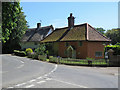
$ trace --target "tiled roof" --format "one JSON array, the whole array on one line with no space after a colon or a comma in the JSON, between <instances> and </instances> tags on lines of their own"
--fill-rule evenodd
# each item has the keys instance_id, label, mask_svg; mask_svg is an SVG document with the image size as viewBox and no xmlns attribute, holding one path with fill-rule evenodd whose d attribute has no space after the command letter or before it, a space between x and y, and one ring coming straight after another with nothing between
<instances>
[{"instance_id":1,"label":"tiled roof","mask_svg":"<svg viewBox=\"0 0 120 90\"><path fill-rule=\"evenodd\" d=\"M87 40L92 41L112 41L110 39L103 35L94 28L88 24L86 25L88 25L87 32Z\"/></svg>"},{"instance_id":2,"label":"tiled roof","mask_svg":"<svg viewBox=\"0 0 120 90\"><path fill-rule=\"evenodd\" d=\"M49 26L37 28L28 29L24 35L23 36L21 40L22 42L35 41L40 41L44 38L45 38L48 33L50 30L51 29L53 29L52 25L50 26Z\"/></svg>"},{"instance_id":3,"label":"tiled roof","mask_svg":"<svg viewBox=\"0 0 120 90\"><path fill-rule=\"evenodd\" d=\"M86 24L76 25L72 28L70 30L68 27L62 28L57 29L52 32L54 33L52 33L46 37L46 38L41 41L42 42L48 42L63 41L80 41L84 40L85 42L85 40L90 41L110 41L110 39L108 39L108 38L104 36L96 30L91 26L89 24L85 23Z\"/></svg>"}]
</instances>

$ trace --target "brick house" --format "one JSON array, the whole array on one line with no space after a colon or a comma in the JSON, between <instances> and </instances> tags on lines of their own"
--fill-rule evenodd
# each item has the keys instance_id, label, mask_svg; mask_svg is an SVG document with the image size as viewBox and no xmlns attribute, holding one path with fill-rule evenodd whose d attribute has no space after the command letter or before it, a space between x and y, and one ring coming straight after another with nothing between
<instances>
[{"instance_id":1,"label":"brick house","mask_svg":"<svg viewBox=\"0 0 120 90\"><path fill-rule=\"evenodd\" d=\"M70 15L70 17L68 17L68 27L58 28L56 29L49 35L44 39L40 42L44 43L48 43L48 42L52 44L53 48L52 47L54 55L60 56L63 57L78 58L83 59L88 57L91 58L100 59L104 58L104 43L109 43L111 40L103 35L90 25L87 23L82 24L78 25L74 25L74 19L76 19L72 16L72 12Z\"/></svg>"},{"instance_id":2,"label":"brick house","mask_svg":"<svg viewBox=\"0 0 120 90\"><path fill-rule=\"evenodd\" d=\"M37 27L35 28L29 28L23 36L21 40L21 49L24 50L27 48L32 48L33 50L37 48L40 44L40 41L50 34L53 30L53 26L52 25L48 26L41 27L41 23L37 23Z\"/></svg>"}]
</instances>

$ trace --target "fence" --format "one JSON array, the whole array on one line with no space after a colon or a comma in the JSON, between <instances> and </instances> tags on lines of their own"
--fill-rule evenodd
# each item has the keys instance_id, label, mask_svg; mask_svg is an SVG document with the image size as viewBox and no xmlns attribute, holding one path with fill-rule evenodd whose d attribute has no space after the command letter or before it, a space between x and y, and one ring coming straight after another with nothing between
<instances>
[{"instance_id":1,"label":"fence","mask_svg":"<svg viewBox=\"0 0 120 90\"><path fill-rule=\"evenodd\" d=\"M83 66L83 65L87 66L85 65L90 66L107 66L110 64L108 63L109 61L106 62L104 59L100 60L93 60L79 59L65 58L57 57L49 56L49 60L47 60L47 56L43 55L39 55L39 59L43 61L47 61L46 60L52 63L62 64L73 65L80 65Z\"/></svg>"}]
</instances>

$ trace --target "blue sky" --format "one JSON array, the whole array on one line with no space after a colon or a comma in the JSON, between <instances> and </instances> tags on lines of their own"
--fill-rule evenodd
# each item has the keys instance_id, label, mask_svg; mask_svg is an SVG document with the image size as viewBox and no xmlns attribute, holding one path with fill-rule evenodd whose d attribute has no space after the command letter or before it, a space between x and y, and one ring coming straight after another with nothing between
<instances>
[{"instance_id":1,"label":"blue sky","mask_svg":"<svg viewBox=\"0 0 120 90\"><path fill-rule=\"evenodd\" d=\"M76 17L75 20L75 25L76 25L84 23L88 23L94 27L101 27L107 30L110 29L119 27L118 26L118 3L116 2L21 2L20 4L23 8L23 12L24 12L26 16L26 20L28 21L28 26L29 24L30 28L33 28L37 26L36 24L41 21L42 21L41 24L43 26L53 25L56 29L57 28L68 26L68 22L67 18L71 12L72 14L73 12L74 17Z\"/></svg>"}]
</instances>

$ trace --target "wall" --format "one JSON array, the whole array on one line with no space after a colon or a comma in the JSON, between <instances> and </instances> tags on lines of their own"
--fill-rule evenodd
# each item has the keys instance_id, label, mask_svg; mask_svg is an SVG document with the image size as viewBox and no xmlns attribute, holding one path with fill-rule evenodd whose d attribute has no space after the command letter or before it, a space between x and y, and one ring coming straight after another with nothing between
<instances>
[{"instance_id":1,"label":"wall","mask_svg":"<svg viewBox=\"0 0 120 90\"><path fill-rule=\"evenodd\" d=\"M80 46L78 45L78 41L74 42L68 42L70 46L71 45L74 46L76 51L76 58L82 58L80 59L85 58L87 57L87 42L85 41L82 42L82 46ZM65 50L69 47L66 47L66 42L59 42L59 54L58 52L59 56L63 57L67 57L67 55L65 55Z\"/></svg>"},{"instance_id":2,"label":"wall","mask_svg":"<svg viewBox=\"0 0 120 90\"><path fill-rule=\"evenodd\" d=\"M35 45L35 42L26 42L21 42L21 49L23 50L27 48L32 48L33 49L39 47L39 42L37 42L36 41L37 45Z\"/></svg>"},{"instance_id":3,"label":"wall","mask_svg":"<svg viewBox=\"0 0 120 90\"><path fill-rule=\"evenodd\" d=\"M104 47L103 42L90 42L86 43L89 45L87 45L88 51L87 49L88 57L98 59L103 59L104 57ZM96 51L100 52L98 51L102 52L102 56L100 57L96 57L95 54Z\"/></svg>"},{"instance_id":4,"label":"wall","mask_svg":"<svg viewBox=\"0 0 120 90\"><path fill-rule=\"evenodd\" d=\"M70 46L71 45L74 46L76 51L76 58L82 59L86 59L87 57L97 59L103 59L104 57L104 47L103 42L94 42L82 41L82 46L80 46L78 45L78 41L74 42L68 42ZM65 50L67 49L66 44L66 42L59 42L59 46L58 51L59 56L63 57L67 57L67 55L65 55ZM95 52L100 52L98 51L102 52L102 56L101 57L97 57L95 56Z\"/></svg>"},{"instance_id":5,"label":"wall","mask_svg":"<svg viewBox=\"0 0 120 90\"><path fill-rule=\"evenodd\" d=\"M53 45L54 55L58 56L58 50L59 42L54 42Z\"/></svg>"},{"instance_id":6,"label":"wall","mask_svg":"<svg viewBox=\"0 0 120 90\"><path fill-rule=\"evenodd\" d=\"M115 66L119 67L120 65L120 55L113 55L113 52L108 52L109 60L109 65L111 66Z\"/></svg>"}]
</instances>

